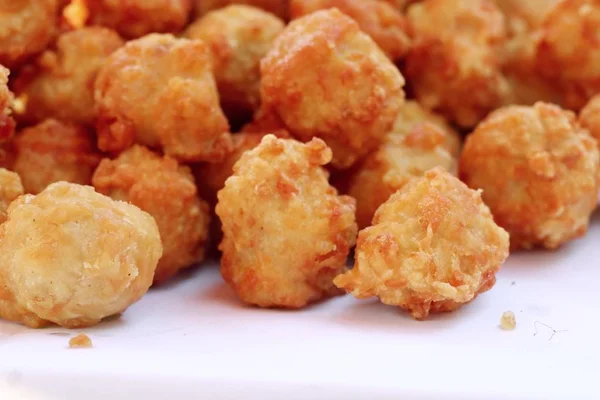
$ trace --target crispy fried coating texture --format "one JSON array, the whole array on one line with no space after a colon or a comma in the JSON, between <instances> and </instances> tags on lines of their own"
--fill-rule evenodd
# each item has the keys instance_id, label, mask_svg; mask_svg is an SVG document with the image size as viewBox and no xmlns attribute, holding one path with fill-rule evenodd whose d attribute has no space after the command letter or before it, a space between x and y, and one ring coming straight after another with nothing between
<instances>
[{"instance_id":1,"label":"crispy fried coating texture","mask_svg":"<svg viewBox=\"0 0 600 400\"><path fill-rule=\"evenodd\" d=\"M541 24L545 16L555 4L557 4L560 0L493 0L505 16L509 35L519 35L537 29Z\"/></svg>"},{"instance_id":2,"label":"crispy fried coating texture","mask_svg":"<svg viewBox=\"0 0 600 400\"><path fill-rule=\"evenodd\" d=\"M275 39L284 30L284 22L274 15L254 7L242 5L233 5L210 12L190 25L187 30L185 36L189 38L203 40L208 46L212 54L213 70L223 108L234 112L238 110L255 112L260 104L260 61L268 52L271 48Z\"/></svg>"},{"instance_id":3,"label":"crispy fried coating texture","mask_svg":"<svg viewBox=\"0 0 600 400\"><path fill-rule=\"evenodd\" d=\"M262 9L271 13L285 20L288 16L288 6L289 0L195 0L195 15L202 16L211 11L228 6L228 5L237 4L247 5Z\"/></svg>"},{"instance_id":4,"label":"crispy fried coating texture","mask_svg":"<svg viewBox=\"0 0 600 400\"><path fill-rule=\"evenodd\" d=\"M116 200L128 201L153 216L157 223L159 229L163 247L163 255L158 264L153 283L163 283L180 270L201 261L204 257L205 245L208 237L209 211L207 203L200 198L189 168L178 164L176 160L168 156L162 157L141 146L136 145L124 152L115 160L103 159L93 176L93 184L97 191Z\"/></svg>"},{"instance_id":5,"label":"crispy fried coating texture","mask_svg":"<svg viewBox=\"0 0 600 400\"><path fill-rule=\"evenodd\" d=\"M413 40L413 45L406 61L405 72L418 101L426 107L444 114L448 119L465 128L472 127L493 110L501 105L508 92L508 86L501 72L501 60L496 47L505 40L505 30L503 13L489 0L426 0L410 7L408 13L409 26Z\"/></svg>"},{"instance_id":6,"label":"crispy fried coating texture","mask_svg":"<svg viewBox=\"0 0 600 400\"><path fill-rule=\"evenodd\" d=\"M581 111L579 115L579 121L582 126L588 130L592 137L594 137L600 145L600 95L595 95Z\"/></svg>"},{"instance_id":7,"label":"crispy fried coating texture","mask_svg":"<svg viewBox=\"0 0 600 400\"><path fill-rule=\"evenodd\" d=\"M553 249L570 240L583 235L587 229L590 215L596 206L598 190L599 156L595 141L579 126L573 113L550 104L538 103L532 107L520 106L510 106L495 111L467 138L460 161L460 176L471 188L483 190L483 199L490 208L497 223L511 234L511 247L528 249L537 246Z\"/></svg>"},{"instance_id":8,"label":"crispy fried coating texture","mask_svg":"<svg viewBox=\"0 0 600 400\"><path fill-rule=\"evenodd\" d=\"M229 150L231 143L228 123L219 105L219 97L212 73L211 58L208 47L201 41L176 38L167 34L152 34L130 42L111 55L99 72L95 84L95 98L98 114L98 146L102 151L119 152L124 150L135 142L154 148L162 149L164 153L182 161L202 161L217 162L222 160Z\"/></svg>"},{"instance_id":9,"label":"crispy fried coating texture","mask_svg":"<svg viewBox=\"0 0 600 400\"><path fill-rule=\"evenodd\" d=\"M379 149L367 157L351 178L348 194L357 200L357 221L360 229L369 226L376 211L390 196L414 178L419 177L432 168L439 166L456 175L457 161L453 155L447 150L445 133L433 124L427 122L413 124L413 128L406 134L392 133L387 136L385 141Z\"/></svg>"},{"instance_id":10,"label":"crispy fried coating texture","mask_svg":"<svg viewBox=\"0 0 600 400\"><path fill-rule=\"evenodd\" d=\"M59 12L59 5L57 0L0 0L0 64L12 69L18 66L28 58L44 50L53 38L57 31Z\"/></svg>"},{"instance_id":11,"label":"crispy fried coating texture","mask_svg":"<svg viewBox=\"0 0 600 400\"><path fill-rule=\"evenodd\" d=\"M358 24L336 9L319 11L292 21L276 40L273 48L261 63L261 93L264 107L277 113L292 135L305 142L316 136L323 139L333 151L333 165L339 168L348 168L378 146L391 127L404 101L404 78L369 36L360 31Z\"/></svg>"},{"instance_id":12,"label":"crispy fried coating texture","mask_svg":"<svg viewBox=\"0 0 600 400\"><path fill-rule=\"evenodd\" d=\"M153 218L133 205L116 201L95 192L93 188L65 182L60 182L51 185L37 196L25 195L13 202L9 208L7 221L0 226L0 317L36 328L53 323L69 328L88 327L109 316L121 313L145 294L151 285L155 269L162 252L159 231Z\"/></svg>"},{"instance_id":13,"label":"crispy fried coating texture","mask_svg":"<svg viewBox=\"0 0 600 400\"><path fill-rule=\"evenodd\" d=\"M26 96L26 108L24 114L19 117L31 123L36 123L48 118L55 118L65 121L88 125L92 125L95 119L94 98L94 82L100 68L106 61L109 55L122 46L124 42L117 33L109 29L100 27L89 27L63 33L58 37L55 47L42 53L33 64L25 68L17 80L17 94Z\"/></svg>"},{"instance_id":14,"label":"crispy fried coating texture","mask_svg":"<svg viewBox=\"0 0 600 400\"><path fill-rule=\"evenodd\" d=\"M376 0L290 0L290 13L292 20L312 13L316 11L332 8L336 8L356 21L363 32L367 33L391 60L398 60L404 57L408 51L410 44L406 19L400 10L389 4Z\"/></svg>"},{"instance_id":15,"label":"crispy fried coating texture","mask_svg":"<svg viewBox=\"0 0 600 400\"><path fill-rule=\"evenodd\" d=\"M0 224L6 221L8 206L16 199L25 193L19 176L15 172L9 171L3 168L0 168Z\"/></svg>"},{"instance_id":16,"label":"crispy fried coating texture","mask_svg":"<svg viewBox=\"0 0 600 400\"><path fill-rule=\"evenodd\" d=\"M243 154L234 167L234 175L227 180L224 187L218 194L217 214L221 219L223 230L221 270L223 277L244 302L262 307L302 308L309 303L338 293L332 282L333 278L344 270L347 256L355 241L357 230L354 214L356 202L348 196L339 196L334 188L329 185L326 172L321 166L329 162L331 158L331 151L322 140L316 138L305 144L289 139L278 139L272 135L266 135L258 147Z\"/></svg>"},{"instance_id":17,"label":"crispy fried coating texture","mask_svg":"<svg viewBox=\"0 0 600 400\"><path fill-rule=\"evenodd\" d=\"M17 136L14 141L15 151L15 160L12 168L20 175L26 193L38 194L53 182L64 181L85 185L91 184L91 178L94 171L101 159L101 154L96 148L93 134L81 126L50 119L35 126L24 129Z\"/></svg>"},{"instance_id":18,"label":"crispy fried coating texture","mask_svg":"<svg viewBox=\"0 0 600 400\"><path fill-rule=\"evenodd\" d=\"M14 98L12 93L8 88L8 77L11 72L0 64L0 143L7 141L13 136L15 128L15 122L11 115L12 113L11 104Z\"/></svg>"},{"instance_id":19,"label":"crispy fried coating texture","mask_svg":"<svg viewBox=\"0 0 600 400\"><path fill-rule=\"evenodd\" d=\"M94 25L106 26L117 31L124 37L129 39L138 38L150 33L178 33L186 26L192 10L192 0L84 0L89 12L89 22Z\"/></svg>"},{"instance_id":20,"label":"crispy fried coating texture","mask_svg":"<svg viewBox=\"0 0 600 400\"><path fill-rule=\"evenodd\" d=\"M414 180L393 195L378 209L372 226L360 231L357 242L355 267L351 270L335 278L334 283L357 298L376 296L385 304L397 306L409 311L414 318L423 319L433 312L452 311L471 301L479 294L490 289L495 283L495 274L509 254L509 237L506 231L496 225L488 208L482 201L480 193L471 189L454 177L439 167L429 171L422 177Z\"/></svg>"}]
</instances>

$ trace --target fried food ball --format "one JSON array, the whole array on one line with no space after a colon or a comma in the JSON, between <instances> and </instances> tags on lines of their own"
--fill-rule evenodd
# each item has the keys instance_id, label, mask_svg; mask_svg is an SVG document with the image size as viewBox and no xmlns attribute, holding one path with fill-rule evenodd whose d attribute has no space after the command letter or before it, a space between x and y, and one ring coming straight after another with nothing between
<instances>
[{"instance_id":1,"label":"fried food ball","mask_svg":"<svg viewBox=\"0 0 600 400\"><path fill-rule=\"evenodd\" d=\"M592 137L594 137L600 145L600 95L595 95L581 111L579 117L579 121L582 126L588 130Z\"/></svg>"},{"instance_id":2,"label":"fried food ball","mask_svg":"<svg viewBox=\"0 0 600 400\"><path fill-rule=\"evenodd\" d=\"M220 162L229 150L231 143L228 123L219 105L219 98L212 72L209 50L202 41L176 38L166 34L153 34L129 42L110 56L98 74L95 84L95 97L98 113L98 145L102 151L121 152L135 142L154 148L160 148L167 154L181 161L203 161Z\"/></svg>"},{"instance_id":3,"label":"fried food ball","mask_svg":"<svg viewBox=\"0 0 600 400\"><path fill-rule=\"evenodd\" d=\"M505 16L508 31L510 35L519 35L537 29L541 24L546 13L556 4L561 0L530 0L526 1L520 0L494 0L494 2L499 8Z\"/></svg>"},{"instance_id":4,"label":"fried food ball","mask_svg":"<svg viewBox=\"0 0 600 400\"><path fill-rule=\"evenodd\" d=\"M0 224L2 224L6 219L8 207L15 199L24 194L24 190L19 175L0 167Z\"/></svg>"},{"instance_id":5,"label":"fried food ball","mask_svg":"<svg viewBox=\"0 0 600 400\"><path fill-rule=\"evenodd\" d=\"M12 69L18 66L28 58L44 50L51 41L56 33L59 19L59 5L57 0L0 0L0 64Z\"/></svg>"},{"instance_id":6,"label":"fried food ball","mask_svg":"<svg viewBox=\"0 0 600 400\"><path fill-rule=\"evenodd\" d=\"M204 257L209 225L209 209L207 203L200 198L190 168L179 165L176 160L168 156L162 157L141 146L136 145L124 152L115 160L103 159L93 176L93 184L97 191L116 200L128 201L153 216L158 225L163 247L163 255L158 264L154 278L154 283L163 283L180 270L201 261Z\"/></svg>"},{"instance_id":7,"label":"fried food ball","mask_svg":"<svg viewBox=\"0 0 600 400\"><path fill-rule=\"evenodd\" d=\"M597 38L597 33L600 29L600 0L563 0L550 10L543 19L537 50L537 68L539 73L551 80L563 90L566 105L571 109L581 109L593 95L600 92L600 42Z\"/></svg>"},{"instance_id":8,"label":"fried food ball","mask_svg":"<svg viewBox=\"0 0 600 400\"><path fill-rule=\"evenodd\" d=\"M64 181L86 185L91 184L91 178L94 171L101 159L101 153L96 149L94 135L82 126L61 122L53 119L49 119L37 125L22 130L15 139L15 160L12 168L20 175L26 193L38 194L53 182Z\"/></svg>"},{"instance_id":9,"label":"fried food ball","mask_svg":"<svg viewBox=\"0 0 600 400\"><path fill-rule=\"evenodd\" d=\"M273 48L261 63L261 93L264 107L278 114L292 135L303 141L316 137L322 138L333 151L333 165L339 168L348 168L378 146L392 126L404 101L404 78L369 36L360 31L358 24L336 9L319 11L292 21L276 40Z\"/></svg>"},{"instance_id":10,"label":"fried food ball","mask_svg":"<svg viewBox=\"0 0 600 400\"><path fill-rule=\"evenodd\" d=\"M449 119L462 127L469 128L475 125L491 111L500 106L508 92L508 86L501 72L501 61L497 47L505 41L505 31L503 15L497 7L488 0L426 0L410 7L408 13L408 18L413 40L413 45L406 61L405 72L414 92L417 100L427 108L441 113Z\"/></svg>"},{"instance_id":11,"label":"fried food ball","mask_svg":"<svg viewBox=\"0 0 600 400\"><path fill-rule=\"evenodd\" d=\"M233 112L237 110L254 112L260 104L260 61L271 48L275 39L284 28L284 22L275 16L255 7L240 5L233 5L210 12L189 26L186 32L186 37L203 40L208 46L212 54L213 70L223 108Z\"/></svg>"},{"instance_id":12,"label":"fried food ball","mask_svg":"<svg viewBox=\"0 0 600 400\"><path fill-rule=\"evenodd\" d=\"M470 187L483 190L483 199L490 208L497 223L511 234L511 247L528 249L537 246L553 249L570 240L585 234L590 215L596 206L598 190L599 154L594 140L578 124L574 113L546 103L537 103L533 107L519 106L510 106L495 111L467 138L460 161L460 176Z\"/></svg>"},{"instance_id":13,"label":"fried food ball","mask_svg":"<svg viewBox=\"0 0 600 400\"><path fill-rule=\"evenodd\" d=\"M133 205L116 201L95 192L93 188L65 182L60 182L51 185L37 196L25 195L13 202L9 208L7 221L0 226L0 317L36 328L53 323L69 328L80 328L94 325L106 317L124 312L127 307L140 299L151 285L155 269L162 252L159 231L153 218Z\"/></svg>"},{"instance_id":14,"label":"fried food ball","mask_svg":"<svg viewBox=\"0 0 600 400\"><path fill-rule=\"evenodd\" d=\"M316 11L332 8L336 8L356 21L359 25L361 30L370 36L391 60L399 60L405 56L410 46L410 41L407 31L407 24L404 15L390 4L376 0L290 0L290 12L292 20L312 13Z\"/></svg>"},{"instance_id":15,"label":"fried food ball","mask_svg":"<svg viewBox=\"0 0 600 400\"><path fill-rule=\"evenodd\" d=\"M211 11L234 4L242 4L251 6L265 10L285 20L288 16L288 6L289 0L195 0L195 11L198 16L202 16Z\"/></svg>"},{"instance_id":16,"label":"fried food ball","mask_svg":"<svg viewBox=\"0 0 600 400\"><path fill-rule=\"evenodd\" d=\"M0 143L3 143L11 138L15 129L15 122L11 115L12 111L11 104L13 100L13 95L8 88L8 78L10 71L1 65L0 66Z\"/></svg>"},{"instance_id":17,"label":"fried food ball","mask_svg":"<svg viewBox=\"0 0 600 400\"><path fill-rule=\"evenodd\" d=\"M383 145L376 151L368 156L351 177L348 192L357 202L357 221L360 229L369 226L376 211L390 196L414 178L419 177L432 168L440 166L456 176L457 161L447 149L445 133L433 124L427 122L420 124L414 124L412 130L405 135L394 133L388 135Z\"/></svg>"},{"instance_id":18,"label":"fried food ball","mask_svg":"<svg viewBox=\"0 0 600 400\"><path fill-rule=\"evenodd\" d=\"M128 39L138 38L150 33L176 33L182 30L188 22L192 8L192 0L84 0L89 12L89 22L93 25L105 26L115 30Z\"/></svg>"},{"instance_id":19,"label":"fried food ball","mask_svg":"<svg viewBox=\"0 0 600 400\"><path fill-rule=\"evenodd\" d=\"M354 245L357 229L354 216L355 208L354 200L347 196L339 196L334 188L329 185L326 172L321 166L329 162L332 156L331 151L322 140L316 138L305 144L289 139L280 139L268 134L257 147L243 154L234 167L234 175L227 180L223 189L219 191L216 212L222 223L223 230L221 271L225 280L244 302L262 307L302 308L309 303L338 293L332 282L333 277L343 271L350 248Z\"/></svg>"},{"instance_id":20,"label":"fried food ball","mask_svg":"<svg viewBox=\"0 0 600 400\"><path fill-rule=\"evenodd\" d=\"M334 284L358 298L377 296L385 304L397 306L409 311L415 319L424 319L431 313L453 311L495 285L495 274L509 254L509 234L496 225L488 207L482 201L480 192L472 190L456 178L439 167L429 171L422 177L414 180L393 195L378 209L371 226L361 231L358 236L354 268L334 279Z\"/></svg>"},{"instance_id":21,"label":"fried food ball","mask_svg":"<svg viewBox=\"0 0 600 400\"><path fill-rule=\"evenodd\" d=\"M58 37L55 47L46 51L28 68L24 69L17 81L17 94L26 96L26 108L22 118L30 122L37 123L49 117L71 122L90 125L94 123L95 117L93 90L95 79L99 69L106 61L109 55L122 46L124 42L115 31L101 27L88 27L64 33Z\"/></svg>"}]
</instances>

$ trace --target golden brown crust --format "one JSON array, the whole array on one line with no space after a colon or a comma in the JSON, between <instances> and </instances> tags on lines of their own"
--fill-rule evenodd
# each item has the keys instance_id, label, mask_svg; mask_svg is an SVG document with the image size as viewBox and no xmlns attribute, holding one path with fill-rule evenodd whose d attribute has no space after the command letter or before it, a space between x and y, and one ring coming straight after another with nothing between
<instances>
[{"instance_id":1,"label":"golden brown crust","mask_svg":"<svg viewBox=\"0 0 600 400\"><path fill-rule=\"evenodd\" d=\"M359 25L362 31L369 35L375 42L387 55L392 60L402 59L406 54L410 46L410 40L407 31L407 24L403 14L393 6L384 2L376 0L290 0L290 13L292 20L312 13L318 10L336 8L356 21Z\"/></svg>"},{"instance_id":2,"label":"golden brown crust","mask_svg":"<svg viewBox=\"0 0 600 400\"><path fill-rule=\"evenodd\" d=\"M334 283L359 299L377 295L383 303L400 307L409 311L415 319L424 319L432 312L451 311L472 300L479 294L491 288L495 282L495 274L508 255L509 241L508 234L495 224L490 212L481 199L480 193L469 188L440 167L429 171L421 178L415 179L393 195L378 209L371 226L359 232L355 256L356 260L354 269L335 278Z\"/></svg>"},{"instance_id":3,"label":"golden brown crust","mask_svg":"<svg viewBox=\"0 0 600 400\"><path fill-rule=\"evenodd\" d=\"M559 3L560 0L493 0L505 16L508 33L512 36L518 36L536 30L541 24L545 16L555 4Z\"/></svg>"},{"instance_id":4,"label":"golden brown crust","mask_svg":"<svg viewBox=\"0 0 600 400\"><path fill-rule=\"evenodd\" d=\"M368 36L360 31L357 23L336 9L319 11L291 22L277 39L273 48L261 63L261 93L265 109L275 111L293 135L304 142L315 136L323 139L333 151L333 165L340 168L347 168L378 146L391 127L404 101L404 79L398 70Z\"/></svg>"},{"instance_id":5,"label":"golden brown crust","mask_svg":"<svg viewBox=\"0 0 600 400\"><path fill-rule=\"evenodd\" d=\"M514 106L502 108L492 114L467 138L460 161L460 176L470 187L483 189L483 198L492 211L497 222L511 234L511 247L516 248L530 248L536 246L555 248L570 240L583 235L587 229L590 215L596 206L598 189L599 157L595 142L584 129L580 128L573 113L550 104L538 103L532 107Z\"/></svg>"},{"instance_id":6,"label":"golden brown crust","mask_svg":"<svg viewBox=\"0 0 600 400\"><path fill-rule=\"evenodd\" d=\"M600 94L593 97L581 111L579 115L579 121L582 126L588 130L592 137L594 137L599 144L600 142Z\"/></svg>"},{"instance_id":7,"label":"golden brown crust","mask_svg":"<svg viewBox=\"0 0 600 400\"><path fill-rule=\"evenodd\" d=\"M111 315L119 314L143 296L151 285L156 265L162 253L159 233L154 218L132 205L114 200L94 192L93 188L63 182L53 184L36 196L26 195L13 202L9 208L7 221L0 226L0 314L2 318L20 322L32 327L40 327L52 322L70 329L90 326Z\"/></svg>"},{"instance_id":8,"label":"golden brown crust","mask_svg":"<svg viewBox=\"0 0 600 400\"><path fill-rule=\"evenodd\" d=\"M243 154L234 167L234 175L227 180L224 187L218 194L217 214L221 219L224 236L220 246L222 252L221 271L224 278L244 302L264 307L300 308L309 303L337 293L332 278L344 270L347 255L354 243L357 229L354 217L355 201L347 196L338 196L336 190L327 183L327 173L321 166L330 161L331 151L322 140L316 138L306 144L286 139L278 139L272 135L267 135L256 148Z\"/></svg>"},{"instance_id":9,"label":"golden brown crust","mask_svg":"<svg viewBox=\"0 0 600 400\"><path fill-rule=\"evenodd\" d=\"M95 83L95 99L98 110L98 145L103 151L120 152L136 142L150 147L162 149L165 153L181 161L202 161L217 162L223 159L231 145L228 123L219 105L219 99L213 75L208 47L202 42L197 40L180 39L164 34L152 34L130 42L112 54L100 71Z\"/></svg>"},{"instance_id":10,"label":"golden brown crust","mask_svg":"<svg viewBox=\"0 0 600 400\"><path fill-rule=\"evenodd\" d=\"M0 225L6 220L8 207L15 199L24 194L24 190L19 176L15 173L0 167Z\"/></svg>"},{"instance_id":11,"label":"golden brown crust","mask_svg":"<svg viewBox=\"0 0 600 400\"><path fill-rule=\"evenodd\" d=\"M272 13L285 20L288 16L288 6L289 0L194 0L195 4L195 12L197 16L202 16L211 11L234 4L241 4L256 7Z\"/></svg>"},{"instance_id":12,"label":"golden brown crust","mask_svg":"<svg viewBox=\"0 0 600 400\"><path fill-rule=\"evenodd\" d=\"M157 222L163 247L163 255L159 262L154 279L154 283L162 283L182 269L191 266L204 258L205 244L208 238L209 210L207 203L199 197L191 172L188 167L181 166L173 159L167 156L162 157L141 146L136 145L124 152L115 160L103 159L93 176L93 184L97 191L117 200L127 201L152 215Z\"/></svg>"},{"instance_id":13,"label":"golden brown crust","mask_svg":"<svg viewBox=\"0 0 600 400\"><path fill-rule=\"evenodd\" d=\"M11 105L14 98L12 93L8 88L8 77L11 72L0 64L0 144L12 138L16 125L12 115Z\"/></svg>"},{"instance_id":14,"label":"golden brown crust","mask_svg":"<svg viewBox=\"0 0 600 400\"><path fill-rule=\"evenodd\" d=\"M101 154L96 148L93 134L81 126L50 119L35 126L27 128L20 132L15 139L15 160L12 168L20 175L26 193L37 194L53 182L64 181L86 185L91 184L91 177L101 158Z\"/></svg>"}]
</instances>

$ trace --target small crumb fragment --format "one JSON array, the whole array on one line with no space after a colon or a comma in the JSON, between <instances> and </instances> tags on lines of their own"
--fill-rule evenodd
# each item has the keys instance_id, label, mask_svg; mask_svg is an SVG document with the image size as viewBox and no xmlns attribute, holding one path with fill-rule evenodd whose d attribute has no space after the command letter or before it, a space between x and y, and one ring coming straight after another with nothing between
<instances>
[{"instance_id":1,"label":"small crumb fragment","mask_svg":"<svg viewBox=\"0 0 600 400\"><path fill-rule=\"evenodd\" d=\"M514 330L516 326L516 321L514 313L511 311L505 311L502 315L500 323L500 329L505 330Z\"/></svg>"},{"instance_id":2,"label":"small crumb fragment","mask_svg":"<svg viewBox=\"0 0 600 400\"><path fill-rule=\"evenodd\" d=\"M517 283L514 281L512 281L511 284L513 286Z\"/></svg>"},{"instance_id":3,"label":"small crumb fragment","mask_svg":"<svg viewBox=\"0 0 600 400\"><path fill-rule=\"evenodd\" d=\"M74 337L69 340L69 347L72 348L89 348L93 347L91 339L85 334L83 333Z\"/></svg>"}]
</instances>

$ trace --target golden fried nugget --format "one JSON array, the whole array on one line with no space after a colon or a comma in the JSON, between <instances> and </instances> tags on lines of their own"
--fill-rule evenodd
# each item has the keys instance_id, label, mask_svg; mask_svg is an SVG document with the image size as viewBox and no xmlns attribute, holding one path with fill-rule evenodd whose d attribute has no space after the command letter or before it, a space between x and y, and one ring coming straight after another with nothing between
<instances>
[{"instance_id":1,"label":"golden fried nugget","mask_svg":"<svg viewBox=\"0 0 600 400\"><path fill-rule=\"evenodd\" d=\"M86 185L91 184L92 175L101 159L101 154L96 148L93 134L81 126L50 119L35 126L27 128L20 132L15 139L15 160L12 167L21 177L26 193L38 194L53 182L64 181Z\"/></svg>"},{"instance_id":2,"label":"golden fried nugget","mask_svg":"<svg viewBox=\"0 0 600 400\"><path fill-rule=\"evenodd\" d=\"M25 193L19 175L0 167L0 224L2 224L6 219L8 208L12 201Z\"/></svg>"},{"instance_id":3,"label":"golden fried nugget","mask_svg":"<svg viewBox=\"0 0 600 400\"><path fill-rule=\"evenodd\" d=\"M57 0L0 0L0 64L12 69L18 66L29 57L42 52L51 41L56 33L59 19L59 5Z\"/></svg>"},{"instance_id":4,"label":"golden fried nugget","mask_svg":"<svg viewBox=\"0 0 600 400\"><path fill-rule=\"evenodd\" d=\"M581 111L579 115L579 121L582 126L588 130L592 137L594 137L600 145L600 94L593 97Z\"/></svg>"},{"instance_id":5,"label":"golden fried nugget","mask_svg":"<svg viewBox=\"0 0 600 400\"><path fill-rule=\"evenodd\" d=\"M259 8L274 14L283 19L287 19L288 15L288 6L289 0L195 0L195 12L198 16L202 16L211 11L234 4L240 4L247 5Z\"/></svg>"},{"instance_id":6,"label":"golden fried nugget","mask_svg":"<svg viewBox=\"0 0 600 400\"><path fill-rule=\"evenodd\" d=\"M339 168L348 168L378 146L392 126L404 101L404 78L369 36L360 31L357 23L336 9L319 11L292 21L276 40L273 48L261 63L261 92L264 108L278 114L292 135L303 141L316 137L322 138L333 151L333 165Z\"/></svg>"},{"instance_id":7,"label":"golden fried nugget","mask_svg":"<svg viewBox=\"0 0 600 400\"><path fill-rule=\"evenodd\" d=\"M228 123L219 105L219 98L212 72L209 50L203 42L198 40L178 39L168 34L152 34L130 42L112 54L100 71L95 83L95 98L98 111L98 145L102 151L119 152L124 150L135 142L154 148L160 148L167 154L181 161L201 161L220 162L229 150L231 143Z\"/></svg>"},{"instance_id":8,"label":"golden fried nugget","mask_svg":"<svg viewBox=\"0 0 600 400\"><path fill-rule=\"evenodd\" d=\"M51 185L37 196L25 195L13 202L9 208L7 221L0 226L0 316L5 319L17 321L34 328L53 323L69 328L79 328L93 325L106 317L120 313L143 296L151 285L155 269L162 252L159 231L153 218L133 205L116 201L95 192L93 188L65 182L60 182Z\"/></svg>"},{"instance_id":9,"label":"golden fried nugget","mask_svg":"<svg viewBox=\"0 0 600 400\"><path fill-rule=\"evenodd\" d=\"M541 24L545 16L555 4L557 4L560 0L493 0L505 16L509 35L520 35L538 28Z\"/></svg>"},{"instance_id":10,"label":"golden fried nugget","mask_svg":"<svg viewBox=\"0 0 600 400\"><path fill-rule=\"evenodd\" d=\"M21 117L29 122L37 123L47 118L55 118L65 121L90 125L94 123L95 118L93 85L99 69L106 61L109 55L122 46L124 42L115 31L100 27L88 27L64 33L58 37L55 48L46 51L30 66L24 69L21 75L17 80L17 94L26 96L26 108L24 113Z\"/></svg>"},{"instance_id":11,"label":"golden fried nugget","mask_svg":"<svg viewBox=\"0 0 600 400\"><path fill-rule=\"evenodd\" d=\"M0 144L10 139L14 133L15 127L15 122L11 115L12 111L11 104L13 100L13 95L8 88L8 78L10 71L1 65L0 66Z\"/></svg>"},{"instance_id":12,"label":"golden fried nugget","mask_svg":"<svg viewBox=\"0 0 600 400\"><path fill-rule=\"evenodd\" d=\"M483 189L483 199L493 212L496 222L511 234L511 247L528 249L537 246L555 248L572 239L584 235L587 229L590 215L596 206L599 185L598 176L600 172L598 148L586 130L579 127L574 113L546 103L537 103L533 107L511 106L497 110L481 123L467 139L460 160L460 176L466 184L475 189Z\"/></svg>"},{"instance_id":13,"label":"golden fried nugget","mask_svg":"<svg viewBox=\"0 0 600 400\"><path fill-rule=\"evenodd\" d=\"M105 26L116 30L123 36L130 39L140 37L150 33L176 33L182 30L187 23L192 9L192 0L84 0L89 12L89 22L94 25Z\"/></svg>"},{"instance_id":14,"label":"golden fried nugget","mask_svg":"<svg viewBox=\"0 0 600 400\"><path fill-rule=\"evenodd\" d=\"M178 165L177 161L168 156L162 157L141 146L137 145L122 153L116 160L103 159L93 176L93 184L97 191L117 200L128 201L153 216L158 224L163 247L163 255L159 262L154 278L154 283L163 283L181 269L191 266L204 258L205 246L208 237L209 211L207 203L200 198L190 168Z\"/></svg>"},{"instance_id":15,"label":"golden fried nugget","mask_svg":"<svg viewBox=\"0 0 600 400\"><path fill-rule=\"evenodd\" d=\"M264 307L300 308L319 299L339 293L332 283L333 277L343 271L350 248L354 245L357 229L354 215L356 202L348 196L338 196L336 190L328 184L326 172L321 166L329 162L332 156L331 151L322 140L316 138L306 144L288 139L278 139L272 135L266 135L258 147L243 154L234 167L234 175L227 180L223 189L219 191L216 212L222 223L223 230L221 271L224 278L244 302Z\"/></svg>"},{"instance_id":16,"label":"golden fried nugget","mask_svg":"<svg viewBox=\"0 0 600 400\"><path fill-rule=\"evenodd\" d=\"M213 70L223 108L227 111L235 112L240 110L254 112L260 104L260 61L271 48L275 39L284 28L284 22L275 16L258 8L241 5L233 5L210 12L189 26L186 32L185 37L203 40L211 50L213 63Z\"/></svg>"},{"instance_id":17,"label":"golden fried nugget","mask_svg":"<svg viewBox=\"0 0 600 400\"><path fill-rule=\"evenodd\" d=\"M290 5L291 18L295 19L323 9L336 8L356 21L363 32L367 33L391 60L398 60L404 57L408 51L410 43L407 31L407 24L404 15L392 5L376 0L291 0Z\"/></svg>"},{"instance_id":18,"label":"golden fried nugget","mask_svg":"<svg viewBox=\"0 0 600 400\"><path fill-rule=\"evenodd\" d=\"M509 237L506 231L496 225L488 208L482 201L480 193L471 189L454 177L440 167L427 171L423 177L414 180L393 195L377 210L371 227L366 228L359 233L355 255L356 261L353 269L335 278L334 283L359 299L377 295L383 303L400 307L409 311L415 319L424 319L432 312L452 311L471 301L479 294L490 289L495 283L495 274L509 254Z\"/></svg>"},{"instance_id":19,"label":"golden fried nugget","mask_svg":"<svg viewBox=\"0 0 600 400\"><path fill-rule=\"evenodd\" d=\"M505 41L504 18L499 9L488 0L426 0L410 7L408 13L408 18L413 41L413 45L406 61L405 72L418 101L426 107L444 114L448 119L463 127L472 127L490 112L502 104L509 88L501 72L501 58L496 47Z\"/></svg>"}]
</instances>

